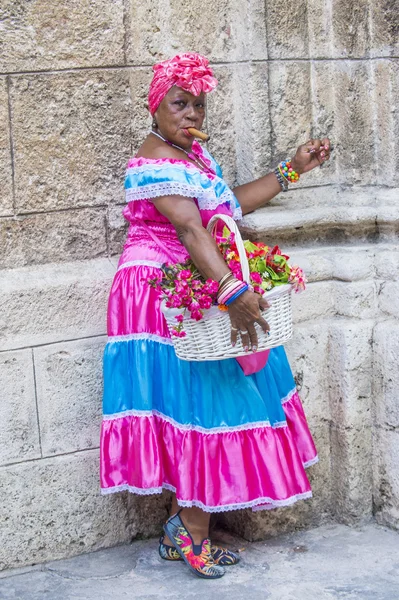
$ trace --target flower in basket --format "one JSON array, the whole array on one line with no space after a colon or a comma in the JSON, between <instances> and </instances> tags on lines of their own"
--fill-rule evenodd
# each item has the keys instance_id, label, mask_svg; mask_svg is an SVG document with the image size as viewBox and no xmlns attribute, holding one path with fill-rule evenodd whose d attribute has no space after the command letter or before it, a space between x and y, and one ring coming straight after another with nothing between
<instances>
[{"instance_id":1,"label":"flower in basket","mask_svg":"<svg viewBox=\"0 0 399 600\"><path fill-rule=\"evenodd\" d=\"M175 317L177 323L172 329L171 334L176 337L185 337L186 333L183 328L184 317L187 311L190 313L190 318L200 322L204 315L204 310L209 309L216 301L218 289L218 282L211 279L205 280L201 275L192 261L189 260L185 262L173 265L162 265L162 275L157 278L148 280L149 284L160 291L167 307L169 308L184 309L184 312Z\"/></svg>"},{"instance_id":2,"label":"flower in basket","mask_svg":"<svg viewBox=\"0 0 399 600\"><path fill-rule=\"evenodd\" d=\"M193 262L189 258L186 262L172 265L162 264L162 274L157 278L147 280L150 285L159 290L167 308L183 309L182 313L176 316L176 324L172 329L171 334L176 337L186 336L183 326L184 319L188 311L190 318L199 321L204 317L204 311L217 304L218 282L211 279L204 279ZM250 272L250 283L255 293L263 294L277 286L291 283L295 292L304 291L306 283L306 278L299 266L290 266L288 262L289 257L281 252L278 246L270 247L263 243L246 240L244 244ZM237 279L243 279L238 251L235 240L235 236L225 227L221 236L216 241L226 263ZM222 305L221 310L228 309Z\"/></svg>"}]
</instances>

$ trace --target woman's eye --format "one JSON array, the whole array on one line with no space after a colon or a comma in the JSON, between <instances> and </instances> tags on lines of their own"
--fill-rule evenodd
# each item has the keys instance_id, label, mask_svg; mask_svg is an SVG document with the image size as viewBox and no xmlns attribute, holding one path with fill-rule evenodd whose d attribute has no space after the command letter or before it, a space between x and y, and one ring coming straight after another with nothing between
<instances>
[{"instance_id":1,"label":"woman's eye","mask_svg":"<svg viewBox=\"0 0 399 600\"><path fill-rule=\"evenodd\" d=\"M184 106L185 104L186 103L182 100L178 100L173 103L177 105Z\"/></svg>"}]
</instances>

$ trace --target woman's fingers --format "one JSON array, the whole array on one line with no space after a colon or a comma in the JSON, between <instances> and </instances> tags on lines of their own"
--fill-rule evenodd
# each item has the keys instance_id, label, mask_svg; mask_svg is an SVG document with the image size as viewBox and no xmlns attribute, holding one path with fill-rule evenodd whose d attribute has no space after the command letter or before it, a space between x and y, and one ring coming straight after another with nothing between
<instances>
[{"instance_id":1,"label":"woman's fingers","mask_svg":"<svg viewBox=\"0 0 399 600\"><path fill-rule=\"evenodd\" d=\"M232 323L231 324L231 345L234 347L236 345L238 336L239 329Z\"/></svg>"},{"instance_id":2,"label":"woman's fingers","mask_svg":"<svg viewBox=\"0 0 399 600\"><path fill-rule=\"evenodd\" d=\"M248 330L242 329L241 328L240 333L243 347L245 352L248 352L250 347L250 336Z\"/></svg>"},{"instance_id":3,"label":"woman's fingers","mask_svg":"<svg viewBox=\"0 0 399 600\"><path fill-rule=\"evenodd\" d=\"M249 349L250 349L254 352L256 352L258 345L258 339L256 331L254 325L250 325L249 327L248 325L248 331L250 343Z\"/></svg>"},{"instance_id":4,"label":"woman's fingers","mask_svg":"<svg viewBox=\"0 0 399 600\"><path fill-rule=\"evenodd\" d=\"M261 317L255 321L260 325L264 332L268 334L269 330L270 332L270 327L266 320L262 317Z\"/></svg>"}]
</instances>

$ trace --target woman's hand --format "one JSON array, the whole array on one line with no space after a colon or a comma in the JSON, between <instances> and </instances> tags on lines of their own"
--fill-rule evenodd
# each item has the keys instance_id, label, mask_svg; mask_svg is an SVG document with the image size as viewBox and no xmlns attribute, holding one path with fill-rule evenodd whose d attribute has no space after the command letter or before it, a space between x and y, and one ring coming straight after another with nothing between
<instances>
[{"instance_id":1,"label":"woman's hand","mask_svg":"<svg viewBox=\"0 0 399 600\"><path fill-rule=\"evenodd\" d=\"M327 137L322 139L312 139L298 148L295 155L291 160L292 168L299 174L307 173L316 167L320 166L330 158L331 146L331 142Z\"/></svg>"},{"instance_id":2,"label":"woman's hand","mask_svg":"<svg viewBox=\"0 0 399 600\"><path fill-rule=\"evenodd\" d=\"M260 311L270 306L267 301L263 299L260 295L250 291L246 291L230 304L228 309L231 322L231 341L233 346L236 344L238 335L241 335L243 347L248 352L250 348L254 353L258 346L258 339L256 330L254 324L258 323L266 334L270 329L269 325L263 318Z\"/></svg>"}]
</instances>

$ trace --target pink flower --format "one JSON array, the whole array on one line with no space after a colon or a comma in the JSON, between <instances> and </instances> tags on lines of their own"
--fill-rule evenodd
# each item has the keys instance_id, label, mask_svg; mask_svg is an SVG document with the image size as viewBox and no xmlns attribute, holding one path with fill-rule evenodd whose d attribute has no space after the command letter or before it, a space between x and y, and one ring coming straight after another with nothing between
<instances>
[{"instance_id":1,"label":"pink flower","mask_svg":"<svg viewBox=\"0 0 399 600\"><path fill-rule=\"evenodd\" d=\"M203 316L203 313L199 310L194 310L192 311L191 312L191 318L197 321L198 321L202 320Z\"/></svg>"},{"instance_id":2,"label":"pink flower","mask_svg":"<svg viewBox=\"0 0 399 600\"><path fill-rule=\"evenodd\" d=\"M209 294L215 294L218 292L219 286L218 282L211 279L207 279L206 282L203 287L203 292Z\"/></svg>"},{"instance_id":3,"label":"pink flower","mask_svg":"<svg viewBox=\"0 0 399 600\"><path fill-rule=\"evenodd\" d=\"M209 309L212 305L212 299L210 296L206 295L202 295L198 297L198 300L200 308L205 309Z\"/></svg>"},{"instance_id":4,"label":"pink flower","mask_svg":"<svg viewBox=\"0 0 399 600\"><path fill-rule=\"evenodd\" d=\"M203 284L198 280L194 280L191 282L191 286L193 290L198 290L202 288L203 286Z\"/></svg>"},{"instance_id":5,"label":"pink flower","mask_svg":"<svg viewBox=\"0 0 399 600\"><path fill-rule=\"evenodd\" d=\"M255 283L260 284L262 283L262 278L260 274L261 273L255 272L251 272L250 275L251 280Z\"/></svg>"},{"instance_id":6,"label":"pink flower","mask_svg":"<svg viewBox=\"0 0 399 600\"><path fill-rule=\"evenodd\" d=\"M183 280L187 280L191 278L192 274L190 270L186 269L184 269L177 274L177 279Z\"/></svg>"},{"instance_id":7,"label":"pink flower","mask_svg":"<svg viewBox=\"0 0 399 600\"><path fill-rule=\"evenodd\" d=\"M289 282L293 284L294 290L297 293L304 291L306 287L307 280L305 275L302 269L297 266L293 266L290 273L289 278Z\"/></svg>"},{"instance_id":8,"label":"pink flower","mask_svg":"<svg viewBox=\"0 0 399 600\"><path fill-rule=\"evenodd\" d=\"M193 299L189 305L189 310L192 311L198 310L200 307L200 305L198 301Z\"/></svg>"},{"instance_id":9,"label":"pink flower","mask_svg":"<svg viewBox=\"0 0 399 600\"><path fill-rule=\"evenodd\" d=\"M182 323L184 318L183 314L178 314L180 315L176 315L175 318L179 323Z\"/></svg>"},{"instance_id":10,"label":"pink flower","mask_svg":"<svg viewBox=\"0 0 399 600\"><path fill-rule=\"evenodd\" d=\"M185 331L180 331L176 329L172 329L171 334L172 336L177 337L183 338L184 337L187 335Z\"/></svg>"}]
</instances>

